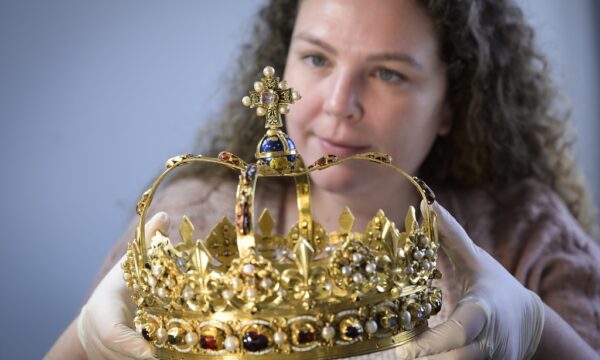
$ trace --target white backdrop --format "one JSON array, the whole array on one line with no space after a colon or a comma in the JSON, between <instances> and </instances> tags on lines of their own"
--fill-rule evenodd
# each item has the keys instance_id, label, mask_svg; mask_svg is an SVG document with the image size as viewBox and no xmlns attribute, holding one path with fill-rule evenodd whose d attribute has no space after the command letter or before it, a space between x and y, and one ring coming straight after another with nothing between
<instances>
[{"instance_id":1,"label":"white backdrop","mask_svg":"<svg viewBox=\"0 0 600 360\"><path fill-rule=\"evenodd\" d=\"M91 2L72 0L1 0L0 5L0 148L3 158L0 180L0 222L3 238L0 242L0 271L3 281L0 299L0 359L39 359L77 312L94 276L107 252L132 216L134 202L151 179L161 170L164 160L174 155L191 151L195 131L218 107L222 94L218 92L220 75L231 70L236 49L243 39L239 34L248 33L250 20L261 0L203 2L190 0L167 2L155 0L137 1L110 0ZM598 95L599 63L597 30L592 27L599 17L593 10L593 1L534 0L525 2L525 8L538 28L541 46L550 54L557 80L564 86L574 105L574 118L580 134L578 154L597 196L600 192L599 148L596 140L600 134Z\"/></svg>"}]
</instances>

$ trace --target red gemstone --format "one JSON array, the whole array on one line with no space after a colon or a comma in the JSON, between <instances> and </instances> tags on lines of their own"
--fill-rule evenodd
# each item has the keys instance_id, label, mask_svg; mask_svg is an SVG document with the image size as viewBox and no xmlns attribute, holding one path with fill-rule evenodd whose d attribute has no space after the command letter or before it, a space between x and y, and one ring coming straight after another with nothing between
<instances>
[{"instance_id":1,"label":"red gemstone","mask_svg":"<svg viewBox=\"0 0 600 360\"><path fill-rule=\"evenodd\" d=\"M322 157L320 158L316 161L317 166L318 165L324 165L326 163L326 159L324 157Z\"/></svg>"},{"instance_id":2,"label":"red gemstone","mask_svg":"<svg viewBox=\"0 0 600 360\"><path fill-rule=\"evenodd\" d=\"M218 350L218 344L217 340L214 336L208 335L201 335L200 340L200 345L202 349L205 349L214 351Z\"/></svg>"},{"instance_id":3,"label":"red gemstone","mask_svg":"<svg viewBox=\"0 0 600 360\"><path fill-rule=\"evenodd\" d=\"M298 343L301 344L305 344L313 342L315 339L315 333L309 329L304 329L300 331L299 332L297 338Z\"/></svg>"}]
</instances>

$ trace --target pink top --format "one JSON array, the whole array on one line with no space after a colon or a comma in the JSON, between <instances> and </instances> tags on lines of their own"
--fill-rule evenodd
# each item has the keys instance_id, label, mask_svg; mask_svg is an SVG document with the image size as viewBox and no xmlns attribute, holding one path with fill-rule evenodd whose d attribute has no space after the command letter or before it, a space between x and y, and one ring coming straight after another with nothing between
<instances>
[{"instance_id":1,"label":"pink top","mask_svg":"<svg viewBox=\"0 0 600 360\"><path fill-rule=\"evenodd\" d=\"M450 211L463 226L474 242L497 259L523 285L537 293L545 303L556 311L586 341L600 353L600 246L584 232L557 195L534 181L524 181L504 191L489 189L437 191L438 200ZM182 178L158 191L150 210L149 219L154 212L167 211L171 220L170 238L178 236L178 225L183 215L187 215L197 230L197 236L204 237L214 225L226 215L233 221L236 184L229 182L218 184L208 183L192 178ZM441 313L430 320L430 327L447 319L458 301L458 297L454 274L448 259L442 251L439 257L438 266L444 277L437 284L443 292L443 305ZM282 188L258 185L255 205L257 213L267 206L276 223L283 208ZM98 282L124 253L128 242L132 240L137 220L137 216L110 253L98 276ZM355 359L395 359L393 349L383 352L359 357ZM277 229L281 234L288 229ZM267 189L272 196L266 196Z\"/></svg>"}]
</instances>

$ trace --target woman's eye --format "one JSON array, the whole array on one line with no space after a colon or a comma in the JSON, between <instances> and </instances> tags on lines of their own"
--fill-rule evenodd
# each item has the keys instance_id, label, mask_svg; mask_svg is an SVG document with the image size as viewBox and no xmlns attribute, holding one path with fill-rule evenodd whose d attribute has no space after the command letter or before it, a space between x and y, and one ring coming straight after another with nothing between
<instances>
[{"instance_id":1,"label":"woman's eye","mask_svg":"<svg viewBox=\"0 0 600 360\"><path fill-rule=\"evenodd\" d=\"M327 64L327 60L322 56L318 55L308 55L304 57L305 62L306 61L311 65L315 67L321 67L326 65Z\"/></svg>"},{"instance_id":2,"label":"woman's eye","mask_svg":"<svg viewBox=\"0 0 600 360\"><path fill-rule=\"evenodd\" d=\"M376 70L376 76L383 81L387 83L396 83L401 81L406 80L405 76L389 69L383 68L381 68Z\"/></svg>"}]
</instances>

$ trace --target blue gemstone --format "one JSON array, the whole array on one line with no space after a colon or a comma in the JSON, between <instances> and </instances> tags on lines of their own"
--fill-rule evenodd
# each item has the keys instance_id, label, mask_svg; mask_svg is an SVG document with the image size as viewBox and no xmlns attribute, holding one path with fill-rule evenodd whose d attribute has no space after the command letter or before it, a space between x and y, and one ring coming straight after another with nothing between
<instances>
[{"instance_id":1,"label":"blue gemstone","mask_svg":"<svg viewBox=\"0 0 600 360\"><path fill-rule=\"evenodd\" d=\"M288 161L293 163L293 161L294 163L296 159L296 155L288 155L287 157Z\"/></svg>"},{"instance_id":2,"label":"blue gemstone","mask_svg":"<svg viewBox=\"0 0 600 360\"><path fill-rule=\"evenodd\" d=\"M288 146L289 150L295 150L296 148L294 143L286 134L286 139Z\"/></svg>"},{"instance_id":3,"label":"blue gemstone","mask_svg":"<svg viewBox=\"0 0 600 360\"><path fill-rule=\"evenodd\" d=\"M354 326L350 325L352 326L348 326L345 331L345 336L354 339L356 338L363 333L362 327L358 326Z\"/></svg>"},{"instance_id":4,"label":"blue gemstone","mask_svg":"<svg viewBox=\"0 0 600 360\"><path fill-rule=\"evenodd\" d=\"M283 143L277 138L275 137L274 139L270 138L265 138L260 147L260 151L263 152L270 152L283 151L284 149Z\"/></svg>"}]
</instances>

